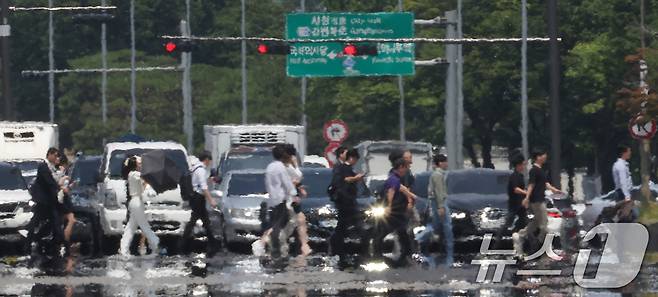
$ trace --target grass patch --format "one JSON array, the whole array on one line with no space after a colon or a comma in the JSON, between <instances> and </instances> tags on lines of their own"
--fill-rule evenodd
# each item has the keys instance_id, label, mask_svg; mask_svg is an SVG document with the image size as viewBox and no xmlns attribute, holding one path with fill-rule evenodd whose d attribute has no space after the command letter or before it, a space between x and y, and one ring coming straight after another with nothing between
<instances>
[{"instance_id":1,"label":"grass patch","mask_svg":"<svg viewBox=\"0 0 658 297\"><path fill-rule=\"evenodd\" d=\"M640 208L640 215L639 222L646 225L649 225L658 223L658 203L653 202L649 202L646 207L644 203Z\"/></svg>"}]
</instances>

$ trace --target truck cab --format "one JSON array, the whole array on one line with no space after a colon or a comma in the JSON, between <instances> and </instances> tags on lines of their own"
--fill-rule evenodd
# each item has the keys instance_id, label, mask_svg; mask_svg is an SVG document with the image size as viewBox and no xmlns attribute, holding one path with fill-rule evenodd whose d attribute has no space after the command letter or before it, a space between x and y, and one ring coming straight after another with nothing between
<instances>
[{"instance_id":1,"label":"truck cab","mask_svg":"<svg viewBox=\"0 0 658 297\"><path fill-rule=\"evenodd\" d=\"M101 223L105 235L112 236L123 234L126 217L126 201L127 195L126 182L121 176L121 169L126 158L135 155L140 155L153 150L164 150L169 157L173 160L182 172L189 170L188 158L186 149L180 144L172 142L120 142L107 144L103 156L101 168L102 181L99 185L98 194L103 206L103 211ZM185 225L190 219L191 211L185 207L179 189L167 191L145 201L146 214L153 230L159 235L182 235Z\"/></svg>"}]
</instances>

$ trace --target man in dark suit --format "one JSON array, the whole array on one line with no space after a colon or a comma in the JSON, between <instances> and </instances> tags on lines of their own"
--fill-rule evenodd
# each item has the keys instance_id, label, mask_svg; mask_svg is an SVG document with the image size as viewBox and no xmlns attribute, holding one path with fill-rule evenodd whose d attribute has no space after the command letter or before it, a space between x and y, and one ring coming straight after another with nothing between
<instances>
[{"instance_id":1,"label":"man in dark suit","mask_svg":"<svg viewBox=\"0 0 658 297\"><path fill-rule=\"evenodd\" d=\"M28 241L30 244L42 238L49 233L53 235L53 240L49 246L58 250L57 247L63 242L62 223L62 217L58 210L57 203L57 194L60 189L59 183L54 179L53 174L59 164L60 152L55 148L49 148L46 157L46 162L39 165L37 171L37 176L31 190L32 199L35 203L33 210L33 216L28 226ZM35 229L39 226L39 231L35 235ZM40 226L43 222L45 225Z\"/></svg>"}]
</instances>

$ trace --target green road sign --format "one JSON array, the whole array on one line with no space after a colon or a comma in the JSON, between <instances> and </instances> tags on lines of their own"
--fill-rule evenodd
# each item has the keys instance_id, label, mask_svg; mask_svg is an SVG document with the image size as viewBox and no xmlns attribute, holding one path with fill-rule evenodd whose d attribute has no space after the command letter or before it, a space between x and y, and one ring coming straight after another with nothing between
<instances>
[{"instance_id":1,"label":"green road sign","mask_svg":"<svg viewBox=\"0 0 658 297\"><path fill-rule=\"evenodd\" d=\"M377 43L378 55L374 56L351 56L343 55L343 48L345 44L337 42L328 42L324 43L291 43L291 52L287 57L287 74L292 77L373 76L396 75L414 75L415 47L413 43ZM288 14L286 18L286 38L291 39L311 39L315 40L345 38L414 38L413 13L302 13Z\"/></svg>"}]
</instances>

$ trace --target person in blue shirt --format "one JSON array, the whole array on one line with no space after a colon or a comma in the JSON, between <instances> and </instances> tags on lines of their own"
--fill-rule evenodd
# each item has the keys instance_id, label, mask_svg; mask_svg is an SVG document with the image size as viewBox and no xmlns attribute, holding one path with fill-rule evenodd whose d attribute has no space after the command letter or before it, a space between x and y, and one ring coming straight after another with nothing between
<instances>
[{"instance_id":1,"label":"person in blue shirt","mask_svg":"<svg viewBox=\"0 0 658 297\"><path fill-rule=\"evenodd\" d=\"M381 257L382 253L381 245L385 236L390 233L395 232L400 242L401 249L400 262L404 263L411 255L411 238L407 231L407 226L409 221L408 212L409 208L413 206L401 190L401 177L405 176L408 172L409 168L408 164L402 157L393 162L393 170L386 181L383 189L385 194L386 214L384 222L378 231L374 241L374 253L375 257Z\"/></svg>"}]
</instances>

